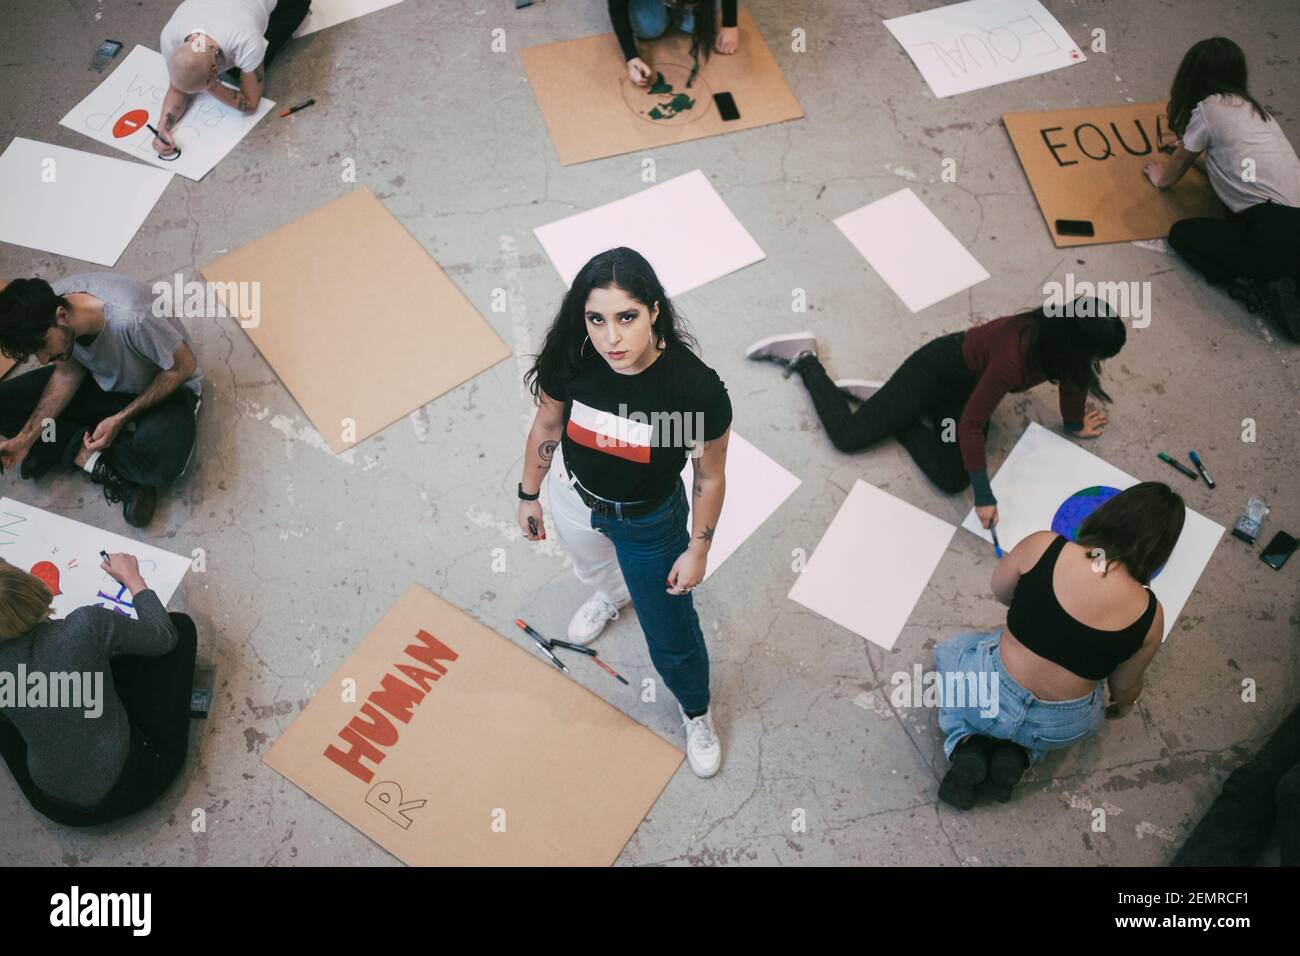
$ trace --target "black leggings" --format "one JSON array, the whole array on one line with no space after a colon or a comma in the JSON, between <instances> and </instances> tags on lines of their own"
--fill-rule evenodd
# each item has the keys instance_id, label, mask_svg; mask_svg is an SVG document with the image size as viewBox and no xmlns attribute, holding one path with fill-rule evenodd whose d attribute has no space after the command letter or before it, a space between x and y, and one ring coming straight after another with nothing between
<instances>
[{"instance_id":1,"label":"black leggings","mask_svg":"<svg viewBox=\"0 0 1300 956\"><path fill-rule=\"evenodd\" d=\"M267 67L275 57L291 38L293 34L308 14L311 0L279 0L270 16L264 38L269 42L263 63Z\"/></svg>"},{"instance_id":2,"label":"black leggings","mask_svg":"<svg viewBox=\"0 0 1300 956\"><path fill-rule=\"evenodd\" d=\"M1198 218L1175 222L1168 237L1169 244L1212 284L1225 285L1240 277L1267 280L1300 274L1300 209L1266 201L1238 213L1230 213L1227 219Z\"/></svg>"},{"instance_id":3,"label":"black leggings","mask_svg":"<svg viewBox=\"0 0 1300 956\"><path fill-rule=\"evenodd\" d=\"M1278 830L1282 866L1300 866L1300 709L1299 705L1290 714L1254 758L1229 775L1220 794L1189 836L1172 862L1172 866L1251 866L1266 845L1275 825Z\"/></svg>"},{"instance_id":4,"label":"black leggings","mask_svg":"<svg viewBox=\"0 0 1300 956\"><path fill-rule=\"evenodd\" d=\"M135 814L154 804L180 773L188 752L190 709L197 641L194 623L186 614L169 614L179 636L174 650L157 657L121 656L111 659L111 669L117 694L127 713L130 725L130 745L127 760L116 783L96 807L87 810L45 794L29 776L26 744L14 725L0 715L0 753L19 787L35 809L53 821L73 828L103 825Z\"/></svg>"},{"instance_id":5,"label":"black leggings","mask_svg":"<svg viewBox=\"0 0 1300 956\"><path fill-rule=\"evenodd\" d=\"M796 368L811 396L823 426L834 446L842 452L861 451L891 436L899 440L929 479L947 494L959 493L969 486L969 474L964 467L955 427L977 380L962 356L963 331L934 339L913 353L878 391L856 409L850 410L846 395L835 386L818 359L803 359ZM950 419L951 442L942 440L945 419ZM934 421L933 429L922 420L928 416Z\"/></svg>"}]
</instances>

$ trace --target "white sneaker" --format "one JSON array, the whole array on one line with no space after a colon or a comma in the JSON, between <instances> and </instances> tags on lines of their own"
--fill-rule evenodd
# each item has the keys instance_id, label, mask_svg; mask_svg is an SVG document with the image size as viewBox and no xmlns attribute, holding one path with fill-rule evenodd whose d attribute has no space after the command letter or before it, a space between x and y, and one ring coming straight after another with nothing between
<instances>
[{"instance_id":1,"label":"white sneaker","mask_svg":"<svg viewBox=\"0 0 1300 956\"><path fill-rule=\"evenodd\" d=\"M817 338L811 333L806 331L768 337L753 344L746 350L746 357L752 360L771 361L789 368L795 360L805 354L818 355Z\"/></svg>"},{"instance_id":2,"label":"white sneaker","mask_svg":"<svg viewBox=\"0 0 1300 956\"><path fill-rule=\"evenodd\" d=\"M834 382L835 386L860 402L864 402L871 397L883 386L883 382L860 379L841 379Z\"/></svg>"},{"instance_id":3,"label":"white sneaker","mask_svg":"<svg viewBox=\"0 0 1300 956\"><path fill-rule=\"evenodd\" d=\"M696 718L688 718L679 703L679 712L682 718L687 740L687 756L691 769L700 778L710 778L718 772L721 759L721 745L712 723L710 711Z\"/></svg>"},{"instance_id":4,"label":"white sneaker","mask_svg":"<svg viewBox=\"0 0 1300 956\"><path fill-rule=\"evenodd\" d=\"M603 631L608 623L620 616L619 607L605 600L598 595L593 595L575 612L568 625L567 634L568 641L577 645L584 646L595 640Z\"/></svg>"}]
</instances>

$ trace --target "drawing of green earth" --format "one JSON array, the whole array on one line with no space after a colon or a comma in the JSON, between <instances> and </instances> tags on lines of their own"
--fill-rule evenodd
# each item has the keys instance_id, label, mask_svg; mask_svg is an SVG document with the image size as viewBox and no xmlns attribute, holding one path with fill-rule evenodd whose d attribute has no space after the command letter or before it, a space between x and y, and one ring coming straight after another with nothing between
<instances>
[{"instance_id":1,"label":"drawing of green earth","mask_svg":"<svg viewBox=\"0 0 1300 956\"><path fill-rule=\"evenodd\" d=\"M701 73L693 74L690 64L656 63L651 66L656 73L646 87L638 87L625 78L623 84L623 96L630 109L643 120L660 125L684 125L695 121L714 108L712 92Z\"/></svg>"}]
</instances>

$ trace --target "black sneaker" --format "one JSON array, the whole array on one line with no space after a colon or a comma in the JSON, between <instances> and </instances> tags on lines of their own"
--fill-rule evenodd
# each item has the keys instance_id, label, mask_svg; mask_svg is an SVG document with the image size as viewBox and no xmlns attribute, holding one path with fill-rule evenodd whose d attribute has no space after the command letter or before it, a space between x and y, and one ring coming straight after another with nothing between
<instances>
[{"instance_id":1,"label":"black sneaker","mask_svg":"<svg viewBox=\"0 0 1300 956\"><path fill-rule=\"evenodd\" d=\"M48 472L54 463L49 456L29 453L23 460L20 466L20 475L23 480L38 480Z\"/></svg>"},{"instance_id":2,"label":"black sneaker","mask_svg":"<svg viewBox=\"0 0 1300 956\"><path fill-rule=\"evenodd\" d=\"M1260 292L1260 284L1254 278L1239 277L1234 279L1229 289L1229 294L1232 299L1240 301L1245 305L1249 313L1253 314L1261 311L1264 306Z\"/></svg>"},{"instance_id":3,"label":"black sneaker","mask_svg":"<svg viewBox=\"0 0 1300 956\"><path fill-rule=\"evenodd\" d=\"M1029 764L1028 754L1023 747L1011 741L998 740L994 745L989 763L989 772L987 778L978 789L980 793L987 793L1003 804L1010 800L1012 791L1023 775Z\"/></svg>"},{"instance_id":4,"label":"black sneaker","mask_svg":"<svg viewBox=\"0 0 1300 956\"><path fill-rule=\"evenodd\" d=\"M961 810L969 810L974 806L976 785L980 784L988 777L990 756L994 742L992 738L984 735L970 735L960 742L953 753L950 767L940 785L937 795L942 802Z\"/></svg>"},{"instance_id":5,"label":"black sneaker","mask_svg":"<svg viewBox=\"0 0 1300 956\"><path fill-rule=\"evenodd\" d=\"M1297 294L1297 283L1295 277L1288 276L1272 280L1262 285L1261 296L1265 310L1273 321L1284 329L1293 340L1300 341L1300 298Z\"/></svg>"},{"instance_id":6,"label":"black sneaker","mask_svg":"<svg viewBox=\"0 0 1300 956\"><path fill-rule=\"evenodd\" d=\"M156 490L150 487L139 485L122 478L113 471L107 460L102 457L95 464L91 480L103 487L105 498L109 503L123 503L123 516L130 526L140 528L145 527L151 521L155 511L157 496Z\"/></svg>"}]
</instances>

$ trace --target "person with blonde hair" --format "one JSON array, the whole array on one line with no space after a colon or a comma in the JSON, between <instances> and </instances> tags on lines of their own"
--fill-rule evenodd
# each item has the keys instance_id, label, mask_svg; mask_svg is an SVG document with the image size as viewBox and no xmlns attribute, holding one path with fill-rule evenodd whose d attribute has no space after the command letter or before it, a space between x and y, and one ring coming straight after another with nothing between
<instances>
[{"instance_id":1,"label":"person with blonde hair","mask_svg":"<svg viewBox=\"0 0 1300 956\"><path fill-rule=\"evenodd\" d=\"M77 827L101 825L132 815L153 804L180 774L188 749L190 703L197 639L194 622L184 614L169 614L141 576L135 556L113 553L101 568L131 592L137 619L103 606L80 607L61 620L51 620L52 595L40 579L0 559L0 754L19 788L36 810L57 823ZM78 694L52 694L54 686L66 687L79 681Z\"/></svg>"}]
</instances>

